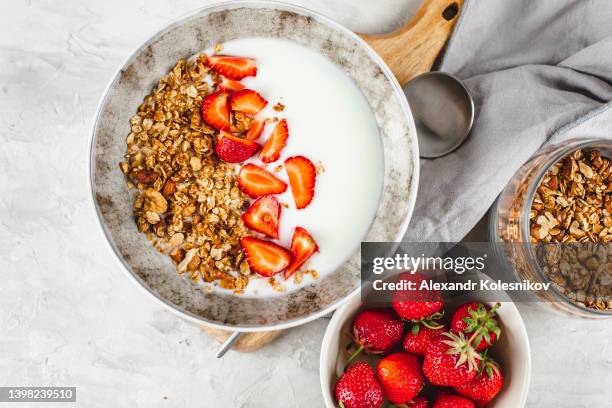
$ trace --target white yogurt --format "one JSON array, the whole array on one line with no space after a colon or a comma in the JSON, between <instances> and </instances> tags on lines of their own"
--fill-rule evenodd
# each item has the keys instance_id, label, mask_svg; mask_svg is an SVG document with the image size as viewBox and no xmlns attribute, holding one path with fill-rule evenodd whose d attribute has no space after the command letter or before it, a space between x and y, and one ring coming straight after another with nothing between
<instances>
[{"instance_id":1,"label":"white yogurt","mask_svg":"<svg viewBox=\"0 0 612 408\"><path fill-rule=\"evenodd\" d=\"M279 160L266 166L268 170L289 184L284 168L276 174L274 169L290 156L303 155L315 164L322 163L324 173L317 175L315 195L310 205L302 210L296 210L290 188L277 198L290 206L281 210L279 244L289 248L293 231L296 226L303 226L319 244L319 252L314 254L303 267L316 270L320 278L334 271L357 250L375 216L383 184L384 164L382 145L376 120L367 100L352 80L329 59L305 47L286 40L257 38L232 40L223 44L223 54L256 58L258 70L256 77L242 79L244 85L260 93L270 103L258 116L287 118L289 138ZM264 278L251 280L243 296L267 296L278 294ZM300 285L295 284L292 277L286 283L280 275L277 279L289 291L313 281L310 276L305 276ZM268 124L258 142L263 144L274 128L274 124ZM286 106L283 112L276 112L271 108L279 101ZM256 156L249 161L264 167Z\"/></svg>"}]
</instances>

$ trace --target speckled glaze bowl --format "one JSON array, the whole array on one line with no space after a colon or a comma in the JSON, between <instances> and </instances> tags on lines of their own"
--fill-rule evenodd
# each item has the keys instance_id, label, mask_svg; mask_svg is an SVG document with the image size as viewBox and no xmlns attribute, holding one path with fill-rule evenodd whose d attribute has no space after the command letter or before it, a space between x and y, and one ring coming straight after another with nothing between
<instances>
[{"instance_id":1,"label":"speckled glaze bowl","mask_svg":"<svg viewBox=\"0 0 612 408\"><path fill-rule=\"evenodd\" d=\"M337 64L360 88L375 114L383 144L385 173L383 190L376 215L364 241L393 241L401 239L405 232L415 203L418 180L418 150L413 119L401 88L386 65L362 39L337 23L305 9L274 2L242 1L221 4L199 10L169 25L153 36L131 55L112 80L99 106L91 136L90 177L92 197L102 230L114 253L127 271L141 286L172 309L191 319L216 327L244 331L253 331L285 328L305 323L333 310L358 289L360 284L359 253L355 253L342 267L311 284L285 294L260 298L248 298L230 294L206 293L187 279L178 275L170 259L156 251L143 234L138 232L132 214L133 199L118 165L125 152L125 138L129 131L129 119L136 111L143 98L179 59L188 57L220 42L249 37L283 38L305 46L322 54Z\"/></svg>"}]
</instances>

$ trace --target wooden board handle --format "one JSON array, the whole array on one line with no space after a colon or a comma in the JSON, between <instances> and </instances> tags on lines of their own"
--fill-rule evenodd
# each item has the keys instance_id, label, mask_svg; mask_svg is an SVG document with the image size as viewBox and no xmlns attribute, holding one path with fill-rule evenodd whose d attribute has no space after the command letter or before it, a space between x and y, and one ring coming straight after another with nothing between
<instances>
[{"instance_id":1,"label":"wooden board handle","mask_svg":"<svg viewBox=\"0 0 612 408\"><path fill-rule=\"evenodd\" d=\"M276 339L284 330L279 330L277 331L256 332L250 333L243 333L241 337L237 341L232 348L232 350L243 352L253 352L261 348ZM234 332L214 328L206 326L202 327L206 333L220 343L222 343Z\"/></svg>"},{"instance_id":2,"label":"wooden board handle","mask_svg":"<svg viewBox=\"0 0 612 408\"><path fill-rule=\"evenodd\" d=\"M383 59L391 69L399 83L403 86L412 78L431 69L438 55L446 43L458 18L464 0L425 0L419 8L413 18L408 21L403 27L393 32L380 35L360 35Z\"/></svg>"}]
</instances>

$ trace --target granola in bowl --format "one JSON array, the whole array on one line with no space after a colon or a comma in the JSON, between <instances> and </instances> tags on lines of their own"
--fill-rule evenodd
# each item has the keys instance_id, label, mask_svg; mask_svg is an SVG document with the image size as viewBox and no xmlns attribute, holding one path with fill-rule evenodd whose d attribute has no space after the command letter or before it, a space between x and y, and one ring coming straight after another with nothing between
<instances>
[{"instance_id":1,"label":"granola in bowl","mask_svg":"<svg viewBox=\"0 0 612 408\"><path fill-rule=\"evenodd\" d=\"M257 63L251 58L203 53L189 60L181 60L143 101L130 121L131 130L126 139L127 150L120 167L135 194L134 214L138 230L146 235L158 251L168 255L176 265L177 273L188 275L195 282L213 283L236 293L243 293L251 278L257 275L266 279L272 289L280 293L286 289L274 275L300 283L303 276L302 266L318 249L317 243L303 227L295 226L290 248L285 248L278 242L281 211L289 211L287 202L279 202L277 196L291 189L297 211L308 207L314 197L317 169L309 159L301 155L286 158L281 166L278 162L290 136L286 118L264 118L260 114L269 103L255 90L249 89L239 80L257 74ZM263 144L257 143L267 123L275 127ZM272 173L278 173L284 168L288 179L287 183ZM284 106L279 102L271 109L282 113ZM204 289L213 290L208 284Z\"/></svg>"},{"instance_id":2,"label":"granola in bowl","mask_svg":"<svg viewBox=\"0 0 612 408\"><path fill-rule=\"evenodd\" d=\"M240 239L248 233L241 218L242 211L248 204L247 198L238 187L234 166L218 159L214 154L216 130L201 119L200 110L203 98L214 92L214 80L219 81L219 76L204 64L205 56L201 56L190 62L180 60L167 76L163 77L150 95L146 96L131 120L131 131L126 139L127 148L124 161L120 162L120 168L127 177L128 186L135 189L134 213L139 232L145 233L158 251L169 255L176 265L178 273L188 273L191 279L208 282L219 281L220 287L239 291L247 285L250 271L240 247ZM249 126L250 119L243 115L236 115L234 123L237 128ZM230 274L237 270L240 274Z\"/></svg>"}]
</instances>

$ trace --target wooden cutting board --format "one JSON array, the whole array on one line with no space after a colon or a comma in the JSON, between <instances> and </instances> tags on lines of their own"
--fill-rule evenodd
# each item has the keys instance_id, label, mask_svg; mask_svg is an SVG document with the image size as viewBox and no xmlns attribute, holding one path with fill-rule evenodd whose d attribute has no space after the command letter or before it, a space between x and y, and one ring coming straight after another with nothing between
<instances>
[{"instance_id":1,"label":"wooden cutting board","mask_svg":"<svg viewBox=\"0 0 612 408\"><path fill-rule=\"evenodd\" d=\"M380 35L359 34L384 60L402 86L418 75L430 71L436 59L444 47L450 36L460 13L464 0L425 0L415 14L404 26L393 32ZM237 340L232 349L236 351L247 352L252 352L257 350L276 339L283 331L273 331L250 333L245 333ZM231 336L232 332L204 326L204 330L221 344Z\"/></svg>"}]
</instances>

